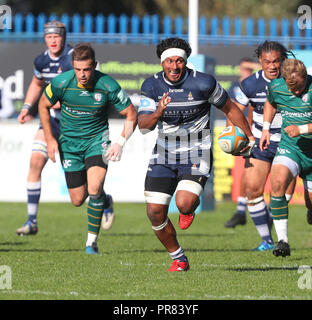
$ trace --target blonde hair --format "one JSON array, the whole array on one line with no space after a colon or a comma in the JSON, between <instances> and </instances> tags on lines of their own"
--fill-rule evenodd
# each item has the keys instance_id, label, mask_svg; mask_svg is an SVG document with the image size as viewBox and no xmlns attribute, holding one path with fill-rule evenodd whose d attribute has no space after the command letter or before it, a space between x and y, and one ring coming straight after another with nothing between
<instances>
[{"instance_id":1,"label":"blonde hair","mask_svg":"<svg viewBox=\"0 0 312 320\"><path fill-rule=\"evenodd\" d=\"M281 70L281 74L282 76L285 80L290 89L295 88L297 84L298 78L298 76L304 79L307 77L307 71L305 66L303 62L299 60L295 59L287 59L282 63Z\"/></svg>"}]
</instances>

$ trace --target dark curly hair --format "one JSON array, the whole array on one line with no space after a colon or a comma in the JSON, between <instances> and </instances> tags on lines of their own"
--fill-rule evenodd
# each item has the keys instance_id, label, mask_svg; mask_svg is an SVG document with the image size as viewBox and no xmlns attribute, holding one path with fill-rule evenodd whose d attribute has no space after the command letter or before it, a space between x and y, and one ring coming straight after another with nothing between
<instances>
[{"instance_id":1,"label":"dark curly hair","mask_svg":"<svg viewBox=\"0 0 312 320\"><path fill-rule=\"evenodd\" d=\"M162 53L166 50L170 48L179 48L185 50L186 53L188 58L190 55L192 50L190 46L185 40L178 38L174 38L176 37L172 38L168 38L161 41L157 46L156 52L158 57L159 58L160 58Z\"/></svg>"},{"instance_id":2,"label":"dark curly hair","mask_svg":"<svg viewBox=\"0 0 312 320\"><path fill-rule=\"evenodd\" d=\"M292 55L295 59L295 56L292 51L289 50L284 47L283 45L278 42L274 41L265 41L263 44L259 45L257 49L255 50L255 54L259 59L263 52L268 52L275 51L280 52L281 56L281 57L283 61L288 58L289 55Z\"/></svg>"}]
</instances>

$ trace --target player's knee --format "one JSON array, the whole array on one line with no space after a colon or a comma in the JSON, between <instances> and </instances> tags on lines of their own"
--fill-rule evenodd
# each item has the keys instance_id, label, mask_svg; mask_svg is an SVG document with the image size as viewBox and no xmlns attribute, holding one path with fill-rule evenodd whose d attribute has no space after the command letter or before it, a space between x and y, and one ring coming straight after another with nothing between
<instances>
[{"instance_id":1,"label":"player's knee","mask_svg":"<svg viewBox=\"0 0 312 320\"><path fill-rule=\"evenodd\" d=\"M273 182L272 180L271 183L271 193L274 194L284 194L286 189L285 182L285 181L279 178L274 178Z\"/></svg>"},{"instance_id":2,"label":"player's knee","mask_svg":"<svg viewBox=\"0 0 312 320\"><path fill-rule=\"evenodd\" d=\"M147 211L147 216L151 219L153 217L162 215L164 211L163 206L158 204L148 204Z\"/></svg>"},{"instance_id":3,"label":"player's knee","mask_svg":"<svg viewBox=\"0 0 312 320\"><path fill-rule=\"evenodd\" d=\"M247 199L254 199L258 198L262 196L264 191L263 188L260 188L256 186L247 187L246 185L245 191Z\"/></svg>"},{"instance_id":4,"label":"player's knee","mask_svg":"<svg viewBox=\"0 0 312 320\"><path fill-rule=\"evenodd\" d=\"M90 195L94 195L94 197L99 196L101 196L103 192L103 188L102 186L98 187L99 186L94 186L88 185L88 194Z\"/></svg>"},{"instance_id":5,"label":"player's knee","mask_svg":"<svg viewBox=\"0 0 312 320\"><path fill-rule=\"evenodd\" d=\"M176 198L176 204L178 209L180 213L184 214L188 214L194 211L199 204L199 199L196 197L195 199L188 197L190 198L184 197L186 198L178 197L180 198Z\"/></svg>"},{"instance_id":6,"label":"player's knee","mask_svg":"<svg viewBox=\"0 0 312 320\"><path fill-rule=\"evenodd\" d=\"M44 155L44 154L37 152L33 152L31 157L30 164L30 171L34 172L38 172L41 173L47 161L47 159Z\"/></svg>"},{"instance_id":7,"label":"player's knee","mask_svg":"<svg viewBox=\"0 0 312 320\"><path fill-rule=\"evenodd\" d=\"M71 199L72 203L75 207L80 207L84 202L85 201L81 199L77 199L73 198L75 199Z\"/></svg>"},{"instance_id":8,"label":"player's knee","mask_svg":"<svg viewBox=\"0 0 312 320\"><path fill-rule=\"evenodd\" d=\"M203 189L203 188L199 183L189 180L181 180L178 184L177 188L176 189L177 193L176 194L176 203L177 207L182 214L188 214L194 212L200 202L199 197Z\"/></svg>"},{"instance_id":9,"label":"player's knee","mask_svg":"<svg viewBox=\"0 0 312 320\"><path fill-rule=\"evenodd\" d=\"M80 207L85 201L86 197L86 195L80 196L82 195L71 195L71 200L72 204L76 207Z\"/></svg>"}]
</instances>

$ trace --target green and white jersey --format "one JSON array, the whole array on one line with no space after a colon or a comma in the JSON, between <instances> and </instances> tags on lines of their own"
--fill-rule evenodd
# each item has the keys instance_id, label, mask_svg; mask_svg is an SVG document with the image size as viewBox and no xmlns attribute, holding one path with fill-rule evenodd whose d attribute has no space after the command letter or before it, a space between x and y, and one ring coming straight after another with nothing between
<instances>
[{"instance_id":1,"label":"green and white jersey","mask_svg":"<svg viewBox=\"0 0 312 320\"><path fill-rule=\"evenodd\" d=\"M312 152L312 135L310 134L299 135L298 137L290 138L284 129L288 126L293 125L302 125L312 123L312 77L308 74L306 88L300 96L293 95L289 90L284 79L282 78L272 80L268 87L267 97L269 102L280 111L282 118L281 139L280 144L292 146L301 152Z\"/></svg>"},{"instance_id":2,"label":"green and white jersey","mask_svg":"<svg viewBox=\"0 0 312 320\"><path fill-rule=\"evenodd\" d=\"M87 88L80 85L75 76L74 70L70 70L54 78L44 91L46 96L53 106L59 100L61 104L60 128L62 136L73 138L89 138L102 132L108 128L108 103L111 103L119 113L129 106L131 101L127 94L112 77L97 71L94 72L94 77L92 86Z\"/></svg>"}]
</instances>

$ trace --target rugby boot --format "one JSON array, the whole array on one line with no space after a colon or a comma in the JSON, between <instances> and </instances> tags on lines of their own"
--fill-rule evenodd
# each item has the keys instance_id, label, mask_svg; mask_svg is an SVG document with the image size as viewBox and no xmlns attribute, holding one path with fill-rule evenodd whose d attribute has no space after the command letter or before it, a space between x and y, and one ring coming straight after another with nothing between
<instances>
[{"instance_id":1,"label":"rugby boot","mask_svg":"<svg viewBox=\"0 0 312 320\"><path fill-rule=\"evenodd\" d=\"M288 243L282 240L281 239L273 250L273 255L278 256L287 257L285 256L290 256L290 248Z\"/></svg>"}]
</instances>

